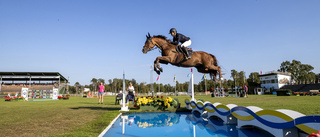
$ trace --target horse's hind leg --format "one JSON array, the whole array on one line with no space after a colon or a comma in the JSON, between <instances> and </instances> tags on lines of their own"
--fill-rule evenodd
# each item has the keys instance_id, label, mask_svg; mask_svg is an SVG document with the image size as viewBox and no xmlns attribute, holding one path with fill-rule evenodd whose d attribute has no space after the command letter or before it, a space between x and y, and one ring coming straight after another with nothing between
<instances>
[{"instance_id":1,"label":"horse's hind leg","mask_svg":"<svg viewBox=\"0 0 320 137\"><path fill-rule=\"evenodd\" d=\"M210 76L211 80L216 81L216 74L214 72L210 72Z\"/></svg>"}]
</instances>

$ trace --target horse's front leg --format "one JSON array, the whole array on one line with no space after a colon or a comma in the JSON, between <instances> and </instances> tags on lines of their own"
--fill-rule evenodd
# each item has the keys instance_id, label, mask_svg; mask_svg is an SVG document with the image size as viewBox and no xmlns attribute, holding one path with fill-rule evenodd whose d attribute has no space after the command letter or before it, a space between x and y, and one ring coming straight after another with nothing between
<instances>
[{"instance_id":1,"label":"horse's front leg","mask_svg":"<svg viewBox=\"0 0 320 137\"><path fill-rule=\"evenodd\" d=\"M164 70L160 67L159 63L166 64L167 64L171 62L171 58L166 56L160 56L162 57L157 57L155 61L154 60L154 65L155 67L154 68L158 75L160 75L159 69L162 73L163 71Z\"/></svg>"},{"instance_id":2,"label":"horse's front leg","mask_svg":"<svg viewBox=\"0 0 320 137\"><path fill-rule=\"evenodd\" d=\"M159 64L156 59L154 62L154 71L159 75L160 75L160 71L156 68L160 67L158 66Z\"/></svg>"}]
</instances>

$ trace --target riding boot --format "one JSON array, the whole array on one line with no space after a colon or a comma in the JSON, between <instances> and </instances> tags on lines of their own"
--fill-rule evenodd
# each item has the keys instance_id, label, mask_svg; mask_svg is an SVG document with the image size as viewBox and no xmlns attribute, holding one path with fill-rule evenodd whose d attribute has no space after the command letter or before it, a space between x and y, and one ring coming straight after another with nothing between
<instances>
[{"instance_id":1,"label":"riding boot","mask_svg":"<svg viewBox=\"0 0 320 137\"><path fill-rule=\"evenodd\" d=\"M182 46L182 49L185 54L186 57L185 58L186 60L191 58L189 55L188 50L187 52L187 48Z\"/></svg>"}]
</instances>

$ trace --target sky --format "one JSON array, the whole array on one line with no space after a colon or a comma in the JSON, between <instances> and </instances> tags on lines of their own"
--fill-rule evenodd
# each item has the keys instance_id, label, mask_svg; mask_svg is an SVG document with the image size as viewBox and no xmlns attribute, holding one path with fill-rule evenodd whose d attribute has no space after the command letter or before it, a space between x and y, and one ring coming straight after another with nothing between
<instances>
[{"instance_id":1,"label":"sky","mask_svg":"<svg viewBox=\"0 0 320 137\"><path fill-rule=\"evenodd\" d=\"M0 72L59 72L69 79L72 86L76 81L83 85L90 84L91 78L101 78L107 80L115 78L122 78L124 70L127 79L134 79L138 82L150 83L150 67L157 56L161 56L158 50L151 51L146 54L141 53L148 32L152 35L163 35L173 39L168 33L171 28L175 28L181 33L191 38L192 42L191 48L196 51L204 51L216 56L219 65L222 69L224 79L231 79L230 74L232 69L245 72L247 77L252 72L266 72L279 69L282 62L287 61L297 60L304 64L308 64L314 67L313 73L320 73L319 53L320 49L320 0L213 0L207 1L177 0L173 1L169 0L154 1L140 0L115 0L109 1L100 0L0 0ZM170 65L160 64L164 71L160 77L160 83L174 85L173 79L176 74L176 80L182 83L190 80L187 76L190 72L190 68L183 68ZM194 83L200 82L203 74L194 72ZM156 83L157 75L154 71L152 81Z\"/></svg>"}]
</instances>

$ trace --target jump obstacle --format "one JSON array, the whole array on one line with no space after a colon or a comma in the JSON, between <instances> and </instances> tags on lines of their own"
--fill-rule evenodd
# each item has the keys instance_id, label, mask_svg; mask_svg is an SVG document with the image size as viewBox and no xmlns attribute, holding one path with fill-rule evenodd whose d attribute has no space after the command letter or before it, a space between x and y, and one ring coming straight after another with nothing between
<instances>
[{"instance_id":1,"label":"jump obstacle","mask_svg":"<svg viewBox=\"0 0 320 137\"><path fill-rule=\"evenodd\" d=\"M58 100L58 88L53 88L53 90L29 90L29 88L22 88L21 91L21 96L26 100L24 101L29 101L29 99L30 98L31 98L35 99L37 95L37 92L39 92L39 97L42 93L42 96L44 91L46 92L46 97L45 95L46 100ZM49 97L47 95L48 91L49 93L50 98L51 98L53 99L48 99ZM35 100L30 100L30 101L34 101Z\"/></svg>"},{"instance_id":2,"label":"jump obstacle","mask_svg":"<svg viewBox=\"0 0 320 137\"><path fill-rule=\"evenodd\" d=\"M258 127L267 131L275 136L280 137L292 137L307 136L308 134L317 133L320 128L320 115L309 115L307 116L296 111L284 109L272 110L264 110L258 107L254 106L245 107L232 104L224 105L218 102L213 104L210 102L205 102L193 100L186 99L185 102L187 105L186 109L192 110L192 112L199 112L202 119L208 119L213 116L219 118L224 121L224 124L231 124L235 125L239 128L247 126L253 126Z\"/></svg>"},{"instance_id":3,"label":"jump obstacle","mask_svg":"<svg viewBox=\"0 0 320 137\"><path fill-rule=\"evenodd\" d=\"M191 94L191 99L185 99L186 108L193 112L198 112L202 115L200 119L208 119L213 116L219 118L224 121L224 124L231 124L235 125L239 128L247 126L253 126L258 127L267 131L273 135L277 137L292 137L307 136L308 134L317 133L320 128L320 115L305 115L296 111L284 109L272 110L264 110L261 108L254 106L245 107L232 104L224 105L218 102L213 104L207 101L206 102L198 101L194 99L193 79L193 73L191 68L191 76L189 86L188 94ZM238 92L240 97L240 91L236 89L236 97Z\"/></svg>"}]
</instances>

